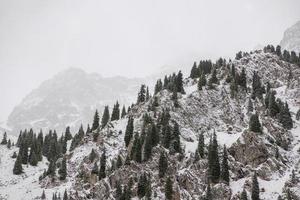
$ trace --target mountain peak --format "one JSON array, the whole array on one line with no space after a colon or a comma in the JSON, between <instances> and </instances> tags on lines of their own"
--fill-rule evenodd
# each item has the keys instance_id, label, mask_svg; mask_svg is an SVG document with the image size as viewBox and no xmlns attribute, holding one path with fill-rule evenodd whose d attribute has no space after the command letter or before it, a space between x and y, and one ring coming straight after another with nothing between
<instances>
[{"instance_id":1,"label":"mountain peak","mask_svg":"<svg viewBox=\"0 0 300 200\"><path fill-rule=\"evenodd\" d=\"M300 19L299 21L285 31L284 34L283 38L280 43L280 44L283 50L284 49L290 51L294 51L300 53Z\"/></svg>"}]
</instances>

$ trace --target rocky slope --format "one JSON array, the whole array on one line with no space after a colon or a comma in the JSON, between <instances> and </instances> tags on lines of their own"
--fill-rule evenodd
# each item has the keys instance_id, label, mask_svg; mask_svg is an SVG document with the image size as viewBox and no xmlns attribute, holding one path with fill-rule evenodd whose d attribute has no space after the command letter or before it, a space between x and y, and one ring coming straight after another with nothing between
<instances>
[{"instance_id":1,"label":"rocky slope","mask_svg":"<svg viewBox=\"0 0 300 200\"><path fill-rule=\"evenodd\" d=\"M159 178L158 171L158 163L160 152L165 151L168 155L169 168L166 174L173 179L174 200L181 199L200 199L204 197L207 189L207 183L208 163L206 158L195 162L195 153L198 142L199 135L202 131L205 136L205 144L207 145L211 136L215 131L218 140L220 156L222 151L223 145L227 145L230 173L230 184L221 183L211 184L213 199L240 199L240 195L243 189L246 189L249 199L252 185L251 177L256 170L260 187L260 198L266 200L277 199L279 195L286 197L288 190L294 199L300 198L299 189L300 189L299 174L300 156L298 151L300 147L300 122L296 120L295 116L300 107L300 67L283 61L273 54L256 51L224 65L218 66L217 75L219 82L214 89L205 88L201 91L197 90L197 79L185 78L184 83L185 94L178 93L178 107L175 107L172 98L172 93L166 90L162 90L148 101L134 106L126 118L111 122L101 131L97 142L93 141L93 133L88 133L77 148L68 153L68 175L66 181L57 181L53 183L47 178L40 181L30 174L39 173L49 164L45 160L36 167L27 166L25 172L22 176L14 176L11 171L13 162L6 156L7 161L0 165L6 171L0 175L1 184L0 191L3 198L14 199L10 191L17 189L24 199L32 199L41 195L44 189L48 200L52 198L52 193L56 191L60 193L67 189L73 199L115 199L117 182L127 186L130 177L134 180L132 195L137 200L137 181L142 172L146 172L151 179L152 199L165 199L165 178ZM95 162L99 162L101 153L106 150L107 160L107 169L111 168L111 161L116 159L119 154L124 162L131 149L132 143L126 149L124 139L128 117L134 117L134 132L143 135L143 116L146 112L156 122L165 109L170 110L171 124L178 123L180 130L180 138L183 154L172 153L161 145L154 146L151 159L141 163L131 161L117 169L107 171L107 177L99 181L91 172ZM293 121L293 128L289 130L283 128L281 123L269 116L263 101L256 99L253 103L254 111L248 113L247 110L252 88L251 84L253 75L257 71L263 84L270 83L278 98L289 105ZM232 97L230 84L225 81L233 63L237 72L245 68L247 75L247 92L241 89ZM264 132L260 134L249 131L249 119L254 112L258 113ZM88 157L92 149L96 150L97 155L94 162L89 161ZM4 155L11 155L16 149L11 150L3 149ZM158 99L158 104L152 109L154 98ZM295 175L291 177L293 169ZM31 185L30 189L24 185Z\"/></svg>"},{"instance_id":2,"label":"rocky slope","mask_svg":"<svg viewBox=\"0 0 300 200\"><path fill-rule=\"evenodd\" d=\"M92 119L91 118L96 109L102 110L105 105L113 105L118 100L121 105L126 104L126 106L130 105L135 99L136 92L142 81L141 79L131 79L120 77L104 78L97 74L87 74L82 69L71 68L60 73L51 79L46 81L24 98L20 105L16 106L13 111L9 116L7 122L8 126L12 128L12 133L17 133L22 129L34 127L36 130L50 128L55 129L60 133L67 125L77 130L77 129L81 123L85 124Z\"/></svg>"},{"instance_id":3,"label":"rocky slope","mask_svg":"<svg viewBox=\"0 0 300 200\"><path fill-rule=\"evenodd\" d=\"M300 53L300 22L299 20L296 24L286 30L284 33L283 39L281 40L280 44L283 50L284 49L285 49L289 51L294 51Z\"/></svg>"}]
</instances>

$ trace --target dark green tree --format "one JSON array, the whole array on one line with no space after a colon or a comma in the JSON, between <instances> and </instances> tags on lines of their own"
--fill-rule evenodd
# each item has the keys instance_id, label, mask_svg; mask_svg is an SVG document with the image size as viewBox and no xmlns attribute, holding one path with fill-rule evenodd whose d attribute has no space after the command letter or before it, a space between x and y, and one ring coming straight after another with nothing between
<instances>
[{"instance_id":1,"label":"dark green tree","mask_svg":"<svg viewBox=\"0 0 300 200\"><path fill-rule=\"evenodd\" d=\"M43 190L41 197L42 200L45 200L46 198L45 191Z\"/></svg>"},{"instance_id":2,"label":"dark green tree","mask_svg":"<svg viewBox=\"0 0 300 200\"><path fill-rule=\"evenodd\" d=\"M162 178L164 177L167 171L168 167L168 161L166 156L164 152L162 151L161 151L159 159L159 163L157 164L159 164L158 169L159 167L159 177Z\"/></svg>"},{"instance_id":3,"label":"dark green tree","mask_svg":"<svg viewBox=\"0 0 300 200\"><path fill-rule=\"evenodd\" d=\"M110 114L109 113L109 107L107 106L105 106L103 114L101 121L101 127L104 128L107 124L109 121Z\"/></svg>"},{"instance_id":4,"label":"dark green tree","mask_svg":"<svg viewBox=\"0 0 300 200\"><path fill-rule=\"evenodd\" d=\"M38 161L36 153L34 147L33 149L33 145L30 150L29 163L29 164L33 166L37 166Z\"/></svg>"},{"instance_id":5,"label":"dark green tree","mask_svg":"<svg viewBox=\"0 0 300 200\"><path fill-rule=\"evenodd\" d=\"M143 153L144 157L144 161L148 161L151 158L152 154L152 139L151 128L150 131L147 132L146 138L144 142L145 143L144 146L144 150L143 148L144 152Z\"/></svg>"},{"instance_id":6,"label":"dark green tree","mask_svg":"<svg viewBox=\"0 0 300 200\"><path fill-rule=\"evenodd\" d=\"M126 114L126 111L125 106L123 106L121 114L121 118L124 118Z\"/></svg>"},{"instance_id":7,"label":"dark green tree","mask_svg":"<svg viewBox=\"0 0 300 200\"><path fill-rule=\"evenodd\" d=\"M191 70L190 77L191 78L198 78L200 75L199 70L197 66L197 64L195 61Z\"/></svg>"},{"instance_id":8,"label":"dark green tree","mask_svg":"<svg viewBox=\"0 0 300 200\"><path fill-rule=\"evenodd\" d=\"M185 92L183 86L183 75L181 71L179 71L176 77L175 84L177 88L176 91L181 93L184 94L185 94Z\"/></svg>"},{"instance_id":9,"label":"dark green tree","mask_svg":"<svg viewBox=\"0 0 300 200\"><path fill-rule=\"evenodd\" d=\"M253 114L250 118L249 127L250 131L251 131L255 132L260 133L262 132L262 128L260 123L259 118L257 113Z\"/></svg>"},{"instance_id":10,"label":"dark green tree","mask_svg":"<svg viewBox=\"0 0 300 200\"><path fill-rule=\"evenodd\" d=\"M92 127L92 131L96 130L99 126L99 115L98 110L96 110L94 116Z\"/></svg>"},{"instance_id":11,"label":"dark green tree","mask_svg":"<svg viewBox=\"0 0 300 200\"><path fill-rule=\"evenodd\" d=\"M137 104L142 103L146 101L146 86L143 84L142 83L140 90L138 94L137 103L139 103Z\"/></svg>"},{"instance_id":12,"label":"dark green tree","mask_svg":"<svg viewBox=\"0 0 300 200\"><path fill-rule=\"evenodd\" d=\"M286 102L284 106L283 105L283 109L282 107L279 114L279 120L281 124L282 124L284 128L288 129L292 129L293 127L293 122L289 109L287 102Z\"/></svg>"},{"instance_id":13,"label":"dark green tree","mask_svg":"<svg viewBox=\"0 0 300 200\"><path fill-rule=\"evenodd\" d=\"M173 198L173 183L170 177L168 177L165 184L165 196L166 200L172 200Z\"/></svg>"},{"instance_id":14,"label":"dark green tree","mask_svg":"<svg viewBox=\"0 0 300 200\"><path fill-rule=\"evenodd\" d=\"M180 132L178 123L175 122L171 138L170 149L175 152L178 153L182 152L181 151L180 138Z\"/></svg>"},{"instance_id":15,"label":"dark green tree","mask_svg":"<svg viewBox=\"0 0 300 200\"><path fill-rule=\"evenodd\" d=\"M65 133L65 137L67 141L72 139L72 135L70 131L70 127L68 126L66 129Z\"/></svg>"},{"instance_id":16,"label":"dark green tree","mask_svg":"<svg viewBox=\"0 0 300 200\"><path fill-rule=\"evenodd\" d=\"M198 90L202 90L202 86L203 88L205 86L207 81L206 80L205 74L203 73L202 73L199 79L198 84Z\"/></svg>"},{"instance_id":17,"label":"dark green tree","mask_svg":"<svg viewBox=\"0 0 300 200\"><path fill-rule=\"evenodd\" d=\"M18 175L22 173L23 173L22 163L22 159L20 153L17 157L16 161L15 162L13 170L13 174Z\"/></svg>"},{"instance_id":18,"label":"dark green tree","mask_svg":"<svg viewBox=\"0 0 300 200\"><path fill-rule=\"evenodd\" d=\"M134 119L130 117L129 116L125 132L125 138L124 136L125 143L125 145L127 148L132 138L134 129Z\"/></svg>"},{"instance_id":19,"label":"dark green tree","mask_svg":"<svg viewBox=\"0 0 300 200\"><path fill-rule=\"evenodd\" d=\"M213 136L210 141L209 148L208 157L209 173L210 179L213 183L217 183L219 179L220 175L220 167L218 151L218 145L217 138L215 132L214 132Z\"/></svg>"},{"instance_id":20,"label":"dark green tree","mask_svg":"<svg viewBox=\"0 0 300 200\"><path fill-rule=\"evenodd\" d=\"M202 131L199 136L198 147L197 145L196 153L195 153L197 158L204 158L204 152L205 154L204 150L205 146L204 139L204 134Z\"/></svg>"},{"instance_id":21,"label":"dark green tree","mask_svg":"<svg viewBox=\"0 0 300 200\"><path fill-rule=\"evenodd\" d=\"M213 200L212 195L210 184L210 183L208 180L207 186L205 200Z\"/></svg>"},{"instance_id":22,"label":"dark green tree","mask_svg":"<svg viewBox=\"0 0 300 200\"><path fill-rule=\"evenodd\" d=\"M257 98L262 99L262 97L264 90L263 92L263 87L261 83L261 80L257 72L254 72L252 80L252 97L253 99Z\"/></svg>"},{"instance_id":23,"label":"dark green tree","mask_svg":"<svg viewBox=\"0 0 300 200\"><path fill-rule=\"evenodd\" d=\"M223 153L222 166L221 170L221 174L220 176L223 181L228 184L229 184L230 178L229 172L228 159L227 150L225 145L224 144Z\"/></svg>"},{"instance_id":24,"label":"dark green tree","mask_svg":"<svg viewBox=\"0 0 300 200\"><path fill-rule=\"evenodd\" d=\"M89 155L89 159L92 163L94 161L97 156L97 155L94 149L92 149L90 154Z\"/></svg>"},{"instance_id":25,"label":"dark green tree","mask_svg":"<svg viewBox=\"0 0 300 200\"><path fill-rule=\"evenodd\" d=\"M66 157L64 157L61 164L60 168L58 172L60 176L60 180L65 180L67 175L67 170Z\"/></svg>"},{"instance_id":26,"label":"dark green tree","mask_svg":"<svg viewBox=\"0 0 300 200\"><path fill-rule=\"evenodd\" d=\"M68 200L69 199L68 196L66 189L64 192L63 200Z\"/></svg>"},{"instance_id":27,"label":"dark green tree","mask_svg":"<svg viewBox=\"0 0 300 200\"><path fill-rule=\"evenodd\" d=\"M111 116L111 121L118 120L120 119L120 110L118 101L117 101L113 108Z\"/></svg>"},{"instance_id":28,"label":"dark green tree","mask_svg":"<svg viewBox=\"0 0 300 200\"><path fill-rule=\"evenodd\" d=\"M245 189L244 188L241 194L241 198L240 196L241 200L248 200L247 193Z\"/></svg>"},{"instance_id":29,"label":"dark green tree","mask_svg":"<svg viewBox=\"0 0 300 200\"><path fill-rule=\"evenodd\" d=\"M100 180L106 177L106 151L104 150L101 156L100 163L99 178Z\"/></svg>"},{"instance_id":30,"label":"dark green tree","mask_svg":"<svg viewBox=\"0 0 300 200\"><path fill-rule=\"evenodd\" d=\"M252 178L252 189L251 196L252 200L258 200L260 199L259 194L260 190L259 192L259 184L257 179L257 175L256 172L255 172Z\"/></svg>"},{"instance_id":31,"label":"dark green tree","mask_svg":"<svg viewBox=\"0 0 300 200\"><path fill-rule=\"evenodd\" d=\"M3 138L1 142L2 145L6 145L7 143L7 135L6 131L3 135Z\"/></svg>"}]
</instances>

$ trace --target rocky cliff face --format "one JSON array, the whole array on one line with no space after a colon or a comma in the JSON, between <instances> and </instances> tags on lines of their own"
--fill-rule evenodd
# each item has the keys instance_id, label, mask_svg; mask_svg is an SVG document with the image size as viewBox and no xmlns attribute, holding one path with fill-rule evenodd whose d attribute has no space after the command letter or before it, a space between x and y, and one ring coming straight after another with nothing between
<instances>
[{"instance_id":1,"label":"rocky cliff face","mask_svg":"<svg viewBox=\"0 0 300 200\"><path fill-rule=\"evenodd\" d=\"M221 160L223 145L227 145L228 153L230 184L221 181L211 184L212 199L220 200L235 199L240 199L241 192L245 189L249 200L252 186L252 178L254 171L257 173L260 190L260 198L266 200L276 199L280 196L286 197L288 193L295 198L300 198L299 190L300 186L299 177L300 157L299 153L300 143L300 122L296 120L296 114L300 107L300 67L281 60L277 55L260 51L256 51L252 53L245 53L242 58L217 67L217 74L218 82L212 89L206 86L200 92L197 88L198 79L184 78L184 86L185 94L178 93L178 106L174 106L172 92L165 90L161 91L147 101L133 106L125 118L111 122L104 128L99 131L99 138L95 142L93 136L96 132L86 134L78 147L71 151L67 152L68 175L66 181L59 181L51 182L50 178L46 178L40 181L25 176L35 170L40 173L47 163L43 161L38 168L28 167L24 176L18 179L14 178L15 184L11 184L12 180L7 180L5 186L0 187L0 191L5 197L9 196L4 188L18 188L27 200L45 190L47 197L51 197L53 192L62 193L66 188L73 199L116 199L116 187L118 183L124 187L128 185L129 180L133 180L131 197L137 198L138 180L143 173L147 174L150 179L152 191L152 199L165 199L165 188L166 178L160 178L158 170L159 156L162 151L166 153L169 166L165 177L171 177L173 181L173 200L186 199L203 199L207 191L208 173L208 161L206 157L197 161L195 153L200 133L204 133L206 146L205 154L207 154L209 141L212 135L216 133L219 146L219 154ZM182 153L175 153L159 144L152 149L152 155L149 160L141 163L125 160L132 150L133 140L126 148L124 138L128 117L134 118L134 133L139 133L145 140L144 115L150 116L154 123L157 123L164 110L170 110L170 123L172 127L176 122L179 126ZM293 128L290 130L284 129L279 120L269 117L264 100L251 100L253 104L253 111L248 111L249 100L251 96L253 75L257 71L263 85L270 84L279 99L288 103L293 121ZM236 94L232 95L230 83L226 80L231 71L232 64L235 66L235 70L240 73L244 67L247 75L247 90L238 89ZM107 177L100 180L91 172L95 162L99 163L100 156L105 150L107 158ZM250 115L258 113L262 128L262 133L257 133L249 130ZM22 185L22 180L34 185L31 192L27 193L28 188ZM93 148L97 155L94 161L90 161L88 157ZM119 168L114 167L118 156L121 156L123 163ZM155 107L153 109L153 101L157 100ZM4 154L9 156L12 152ZM207 79L212 76L208 74Z\"/></svg>"},{"instance_id":2,"label":"rocky cliff face","mask_svg":"<svg viewBox=\"0 0 300 200\"><path fill-rule=\"evenodd\" d=\"M284 33L283 39L281 40L280 44L283 50L284 49L285 49L289 51L294 51L300 53L300 22L299 20L296 24L286 30Z\"/></svg>"},{"instance_id":3,"label":"rocky cliff face","mask_svg":"<svg viewBox=\"0 0 300 200\"><path fill-rule=\"evenodd\" d=\"M97 74L86 74L83 70L72 68L60 73L51 79L46 81L24 98L20 105L16 106L8 118L8 124L13 130L12 132L18 134L19 130L33 127L35 130L48 128L55 129L60 133L67 126L77 129L80 124L87 124L92 118L95 109L99 109L101 111L105 105L113 105L118 100L121 105L126 104L126 106L130 105L133 101L139 86L143 81L140 79L131 79L120 77L104 78Z\"/></svg>"}]
</instances>

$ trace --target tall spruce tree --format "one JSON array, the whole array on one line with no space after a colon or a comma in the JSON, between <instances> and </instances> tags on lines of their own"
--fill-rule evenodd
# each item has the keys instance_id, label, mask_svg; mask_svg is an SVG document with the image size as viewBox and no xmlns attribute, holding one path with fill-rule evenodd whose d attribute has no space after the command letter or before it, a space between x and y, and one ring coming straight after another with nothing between
<instances>
[{"instance_id":1,"label":"tall spruce tree","mask_svg":"<svg viewBox=\"0 0 300 200\"><path fill-rule=\"evenodd\" d=\"M13 170L13 174L18 175L22 173L23 173L22 163L22 159L20 154L19 153L15 162Z\"/></svg>"},{"instance_id":2,"label":"tall spruce tree","mask_svg":"<svg viewBox=\"0 0 300 200\"><path fill-rule=\"evenodd\" d=\"M248 200L247 193L245 189L242 190L244 191L242 191L240 199L243 200Z\"/></svg>"},{"instance_id":3,"label":"tall spruce tree","mask_svg":"<svg viewBox=\"0 0 300 200\"><path fill-rule=\"evenodd\" d=\"M67 170L66 157L64 157L61 164L60 168L58 172L60 176L60 180L65 180L67 175Z\"/></svg>"},{"instance_id":4,"label":"tall spruce tree","mask_svg":"<svg viewBox=\"0 0 300 200\"><path fill-rule=\"evenodd\" d=\"M134 129L134 119L131 117L129 117L128 120L125 132L124 141L125 141L125 145L127 148L132 138Z\"/></svg>"},{"instance_id":5,"label":"tall spruce tree","mask_svg":"<svg viewBox=\"0 0 300 200\"><path fill-rule=\"evenodd\" d=\"M101 128L104 128L107 124L109 121L110 116L109 111L109 107L107 106L105 106L103 114L101 121Z\"/></svg>"},{"instance_id":6,"label":"tall spruce tree","mask_svg":"<svg viewBox=\"0 0 300 200\"><path fill-rule=\"evenodd\" d=\"M249 127L250 131L251 131L255 132L260 133L262 132L262 128L260 123L259 118L257 113L253 114L250 118Z\"/></svg>"},{"instance_id":7,"label":"tall spruce tree","mask_svg":"<svg viewBox=\"0 0 300 200\"><path fill-rule=\"evenodd\" d=\"M172 200L173 198L173 183L170 177L168 177L165 184L165 196L166 200Z\"/></svg>"},{"instance_id":8,"label":"tall spruce tree","mask_svg":"<svg viewBox=\"0 0 300 200\"><path fill-rule=\"evenodd\" d=\"M210 184L210 181L208 180L206 191L205 200L213 200L212 195Z\"/></svg>"},{"instance_id":9,"label":"tall spruce tree","mask_svg":"<svg viewBox=\"0 0 300 200\"><path fill-rule=\"evenodd\" d=\"M252 82L252 97L253 99L257 98L262 99L262 97L264 90L263 92L263 87L261 83L261 80L257 72L254 72Z\"/></svg>"},{"instance_id":10,"label":"tall spruce tree","mask_svg":"<svg viewBox=\"0 0 300 200\"><path fill-rule=\"evenodd\" d=\"M125 106L123 106L121 114L121 118L124 118L126 115L126 111Z\"/></svg>"},{"instance_id":11,"label":"tall spruce tree","mask_svg":"<svg viewBox=\"0 0 300 200\"><path fill-rule=\"evenodd\" d=\"M104 150L101 156L100 163L99 178L100 180L106 177L106 151Z\"/></svg>"},{"instance_id":12,"label":"tall spruce tree","mask_svg":"<svg viewBox=\"0 0 300 200\"><path fill-rule=\"evenodd\" d=\"M67 141L72 139L72 135L70 131L70 127L68 126L66 129L65 133L65 137Z\"/></svg>"},{"instance_id":13,"label":"tall spruce tree","mask_svg":"<svg viewBox=\"0 0 300 200\"><path fill-rule=\"evenodd\" d=\"M144 150L143 148L144 152L143 153L144 157L144 161L148 161L152 155L152 139L151 128L150 131L148 129L147 133L146 138L144 142L145 143L144 146Z\"/></svg>"},{"instance_id":14,"label":"tall spruce tree","mask_svg":"<svg viewBox=\"0 0 300 200\"><path fill-rule=\"evenodd\" d=\"M205 74L203 72L200 76L198 83L198 90L202 90L202 89L206 84L207 81L206 80Z\"/></svg>"},{"instance_id":15,"label":"tall spruce tree","mask_svg":"<svg viewBox=\"0 0 300 200\"><path fill-rule=\"evenodd\" d=\"M159 177L162 178L164 177L167 171L168 167L168 161L166 156L164 152L162 151L161 151L159 159L159 163L157 164L159 164L158 169L159 167Z\"/></svg>"},{"instance_id":16,"label":"tall spruce tree","mask_svg":"<svg viewBox=\"0 0 300 200\"><path fill-rule=\"evenodd\" d=\"M282 123L283 127L287 129L292 129L293 127L293 122L289 109L287 102L286 102L283 107L283 108L280 109L279 118L280 123Z\"/></svg>"},{"instance_id":17,"label":"tall spruce tree","mask_svg":"<svg viewBox=\"0 0 300 200\"><path fill-rule=\"evenodd\" d=\"M6 131L3 135L3 138L1 142L2 145L6 145L7 143L7 135Z\"/></svg>"},{"instance_id":18,"label":"tall spruce tree","mask_svg":"<svg viewBox=\"0 0 300 200\"><path fill-rule=\"evenodd\" d=\"M143 84L142 83L140 90L138 94L137 103L139 103L137 104L142 103L146 101L146 86Z\"/></svg>"},{"instance_id":19,"label":"tall spruce tree","mask_svg":"<svg viewBox=\"0 0 300 200\"><path fill-rule=\"evenodd\" d=\"M178 153L182 152L181 151L180 138L180 133L179 126L177 122L175 122L171 138L170 149L175 152Z\"/></svg>"},{"instance_id":20,"label":"tall spruce tree","mask_svg":"<svg viewBox=\"0 0 300 200\"><path fill-rule=\"evenodd\" d=\"M213 183L217 183L219 179L220 175L220 167L218 151L218 145L217 138L215 132L214 132L213 136L210 141L209 148L208 156L209 172L210 179Z\"/></svg>"},{"instance_id":21,"label":"tall spruce tree","mask_svg":"<svg viewBox=\"0 0 300 200\"><path fill-rule=\"evenodd\" d=\"M113 108L111 116L111 121L118 120L120 119L120 110L118 101L117 101Z\"/></svg>"},{"instance_id":22,"label":"tall spruce tree","mask_svg":"<svg viewBox=\"0 0 300 200\"><path fill-rule=\"evenodd\" d=\"M185 92L183 86L183 75L181 71L179 71L176 77L175 84L177 88L177 89L176 91L181 93L184 94L185 94Z\"/></svg>"},{"instance_id":23,"label":"tall spruce tree","mask_svg":"<svg viewBox=\"0 0 300 200\"><path fill-rule=\"evenodd\" d=\"M195 155L200 157L198 158L204 158L204 150L205 146L204 139L204 134L202 131L199 136L198 144L196 152L197 155Z\"/></svg>"},{"instance_id":24,"label":"tall spruce tree","mask_svg":"<svg viewBox=\"0 0 300 200\"><path fill-rule=\"evenodd\" d=\"M251 196L252 200L260 200L259 193L260 192L259 189L259 184L257 179L257 175L256 172L255 172L252 178L252 189Z\"/></svg>"},{"instance_id":25,"label":"tall spruce tree","mask_svg":"<svg viewBox=\"0 0 300 200\"><path fill-rule=\"evenodd\" d=\"M92 131L96 130L99 126L99 115L98 110L96 110L94 116L92 127Z\"/></svg>"},{"instance_id":26,"label":"tall spruce tree","mask_svg":"<svg viewBox=\"0 0 300 200\"><path fill-rule=\"evenodd\" d=\"M224 144L223 153L222 166L221 170L221 174L220 176L223 181L227 184L229 184L230 179L228 162L227 150L225 145Z\"/></svg>"}]
</instances>

